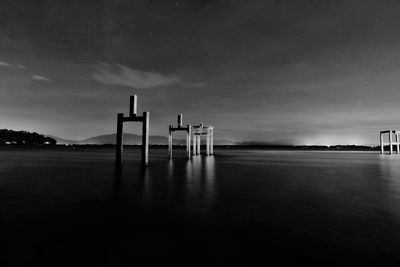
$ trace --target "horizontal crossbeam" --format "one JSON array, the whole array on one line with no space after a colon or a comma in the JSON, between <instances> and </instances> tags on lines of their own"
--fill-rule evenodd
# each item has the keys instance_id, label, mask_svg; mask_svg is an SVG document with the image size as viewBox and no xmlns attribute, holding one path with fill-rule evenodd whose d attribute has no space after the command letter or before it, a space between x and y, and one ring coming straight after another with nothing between
<instances>
[{"instance_id":1,"label":"horizontal crossbeam","mask_svg":"<svg viewBox=\"0 0 400 267\"><path fill-rule=\"evenodd\" d=\"M189 128L191 127L172 127L168 129L171 129L169 130L173 132L176 131L189 131Z\"/></svg>"},{"instance_id":2,"label":"horizontal crossbeam","mask_svg":"<svg viewBox=\"0 0 400 267\"><path fill-rule=\"evenodd\" d=\"M390 144L395 145L399 144L400 146L400 142L393 142L391 143L387 142L389 143L383 142L382 143L383 146L390 145Z\"/></svg>"},{"instance_id":3,"label":"horizontal crossbeam","mask_svg":"<svg viewBox=\"0 0 400 267\"><path fill-rule=\"evenodd\" d=\"M122 120L124 122L142 122L144 121L144 117L142 116L130 116L126 117L123 117Z\"/></svg>"}]
</instances>

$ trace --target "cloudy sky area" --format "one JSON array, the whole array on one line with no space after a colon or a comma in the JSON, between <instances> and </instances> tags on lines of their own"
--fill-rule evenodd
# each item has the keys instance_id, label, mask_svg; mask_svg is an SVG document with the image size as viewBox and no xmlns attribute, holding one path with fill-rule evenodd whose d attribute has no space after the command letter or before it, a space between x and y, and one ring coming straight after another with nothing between
<instances>
[{"instance_id":1,"label":"cloudy sky area","mask_svg":"<svg viewBox=\"0 0 400 267\"><path fill-rule=\"evenodd\" d=\"M138 1L122 0L36 0L29 1L3 0L0 14L0 128L35 131L65 138L78 139L115 132L117 112L128 112L129 94L138 94L139 103L138 112L150 111L151 121L150 130L152 135L166 135L169 124L176 123L176 113L184 113L184 123L196 124L202 122L216 126L216 139L246 140L301 144L377 144L380 129L400 129L400 0L350 0L344 1L322 0L282 0L278 1L200 0L175 1L161 0ZM140 130L128 125L128 131L139 134Z\"/></svg>"}]
</instances>

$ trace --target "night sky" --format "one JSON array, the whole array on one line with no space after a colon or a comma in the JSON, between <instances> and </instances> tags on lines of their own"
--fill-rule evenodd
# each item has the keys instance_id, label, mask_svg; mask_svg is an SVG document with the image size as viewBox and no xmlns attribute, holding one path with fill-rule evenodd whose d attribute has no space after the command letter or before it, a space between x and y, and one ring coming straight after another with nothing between
<instances>
[{"instance_id":1,"label":"night sky","mask_svg":"<svg viewBox=\"0 0 400 267\"><path fill-rule=\"evenodd\" d=\"M139 112L150 111L151 120L150 135L167 135L169 123L176 124L177 113L183 113L184 123L196 124L201 122L214 125L216 138L237 141L261 141L290 144L377 144L380 129L400 129L400 1L361 0L357 1L293 0L260 1L208 0L171 1L165 0L140 1L122 0L57 0L37 1L0 0L0 128L34 131L72 139L81 139L96 135L115 133L117 112L128 112L129 94L138 94ZM128 126L128 132L140 133L140 127Z\"/></svg>"}]
</instances>

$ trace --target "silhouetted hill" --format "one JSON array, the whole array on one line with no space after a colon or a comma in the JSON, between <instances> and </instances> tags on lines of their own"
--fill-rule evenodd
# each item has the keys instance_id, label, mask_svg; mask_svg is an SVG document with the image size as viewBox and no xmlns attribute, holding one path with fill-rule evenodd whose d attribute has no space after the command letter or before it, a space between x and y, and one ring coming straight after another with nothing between
<instances>
[{"instance_id":1,"label":"silhouetted hill","mask_svg":"<svg viewBox=\"0 0 400 267\"><path fill-rule=\"evenodd\" d=\"M82 140L74 140L64 139L52 136L56 141L57 139L58 144L88 144L95 145L112 144L116 144L116 134L108 134L106 135L101 135L92 137ZM124 144L129 145L137 145L141 144L142 137L139 135L127 133L124 133L123 140L124 140ZM168 138L164 136L150 135L149 143L152 145L168 145ZM214 145L234 145L237 143L227 140L214 140ZM186 140L182 139L174 139L174 144L178 144L182 145L186 144ZM202 142L205 142L205 138Z\"/></svg>"},{"instance_id":2,"label":"silhouetted hill","mask_svg":"<svg viewBox=\"0 0 400 267\"><path fill-rule=\"evenodd\" d=\"M29 145L35 144L33 145L40 144L56 144L57 142L56 140L50 137L47 137L42 135L35 132L31 133L32 132L22 131L16 131L5 129L0 129L0 144L31 144Z\"/></svg>"},{"instance_id":3,"label":"silhouetted hill","mask_svg":"<svg viewBox=\"0 0 400 267\"><path fill-rule=\"evenodd\" d=\"M89 138L78 142L78 144L115 144L116 142L116 135L114 134L108 134L106 135L101 135ZM142 143L142 137L143 136L134 134L124 133L123 138L123 140L124 144L129 145L138 145ZM149 139L149 143L152 144L167 144L168 140L168 138L163 136L150 136ZM187 141L179 140L175 140L175 142L185 144L186 142Z\"/></svg>"}]
</instances>

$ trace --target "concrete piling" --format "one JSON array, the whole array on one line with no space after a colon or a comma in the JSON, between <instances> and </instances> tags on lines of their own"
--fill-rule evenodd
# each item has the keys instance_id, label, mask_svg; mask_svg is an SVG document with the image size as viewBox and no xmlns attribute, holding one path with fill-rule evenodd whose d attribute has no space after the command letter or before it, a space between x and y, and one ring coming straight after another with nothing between
<instances>
[{"instance_id":1,"label":"concrete piling","mask_svg":"<svg viewBox=\"0 0 400 267\"><path fill-rule=\"evenodd\" d=\"M214 154L213 151L214 139L213 141L214 133L214 128L212 128L210 134L210 154L212 155Z\"/></svg>"},{"instance_id":2,"label":"concrete piling","mask_svg":"<svg viewBox=\"0 0 400 267\"><path fill-rule=\"evenodd\" d=\"M213 144L214 146L213 133L214 127L212 126L205 126L202 122L201 124L192 126L193 138L193 155L200 155L201 153L201 149L200 151L201 146L200 141L201 143L201 136L206 136L206 154L209 155L213 155Z\"/></svg>"},{"instance_id":3,"label":"concrete piling","mask_svg":"<svg viewBox=\"0 0 400 267\"><path fill-rule=\"evenodd\" d=\"M149 144L149 122L150 112L143 112L143 116L137 116L137 95L131 95L130 98L129 114L128 117L124 117L123 113L117 113L117 123L116 146L116 163L120 165L122 161L123 141L123 122L142 122L142 163L144 166L148 166Z\"/></svg>"},{"instance_id":4,"label":"concrete piling","mask_svg":"<svg viewBox=\"0 0 400 267\"><path fill-rule=\"evenodd\" d=\"M197 140L197 152L196 150L198 156L199 155L201 154L201 136L199 135L196 136Z\"/></svg>"},{"instance_id":5,"label":"concrete piling","mask_svg":"<svg viewBox=\"0 0 400 267\"><path fill-rule=\"evenodd\" d=\"M117 124L116 143L116 161L117 163L121 163L121 161L123 150L123 113L118 113L117 116Z\"/></svg>"},{"instance_id":6,"label":"concrete piling","mask_svg":"<svg viewBox=\"0 0 400 267\"><path fill-rule=\"evenodd\" d=\"M137 96L135 95L131 95L130 98L130 104L129 113L129 117L135 117L137 114Z\"/></svg>"},{"instance_id":7,"label":"concrete piling","mask_svg":"<svg viewBox=\"0 0 400 267\"><path fill-rule=\"evenodd\" d=\"M169 125L169 131L168 150L169 158L172 159L173 141L173 132L176 131L185 131L186 133L186 156L189 160L191 157L191 143L192 127L191 125L187 125L186 127L181 126L183 125L182 114L178 114L178 121L177 119L178 124L176 128L171 125Z\"/></svg>"},{"instance_id":8,"label":"concrete piling","mask_svg":"<svg viewBox=\"0 0 400 267\"><path fill-rule=\"evenodd\" d=\"M148 165L149 145L149 112L143 112L142 129L142 163L145 167L146 166Z\"/></svg>"},{"instance_id":9,"label":"concrete piling","mask_svg":"<svg viewBox=\"0 0 400 267\"><path fill-rule=\"evenodd\" d=\"M178 128L182 128L182 124L183 122L182 121L183 117L182 119L182 114L178 114L178 118L177 123L178 127L177 125Z\"/></svg>"},{"instance_id":10,"label":"concrete piling","mask_svg":"<svg viewBox=\"0 0 400 267\"><path fill-rule=\"evenodd\" d=\"M390 155L394 154L393 147L395 144L396 148L396 154L400 154L400 150L399 148L400 144L400 140L399 136L400 132L399 130L386 130L380 132L380 150L381 154L385 154L385 146L388 145L389 147L389 153ZM384 142L383 134L388 134L388 143ZM393 140L393 139L393 134L395 138L395 140Z\"/></svg>"}]
</instances>

